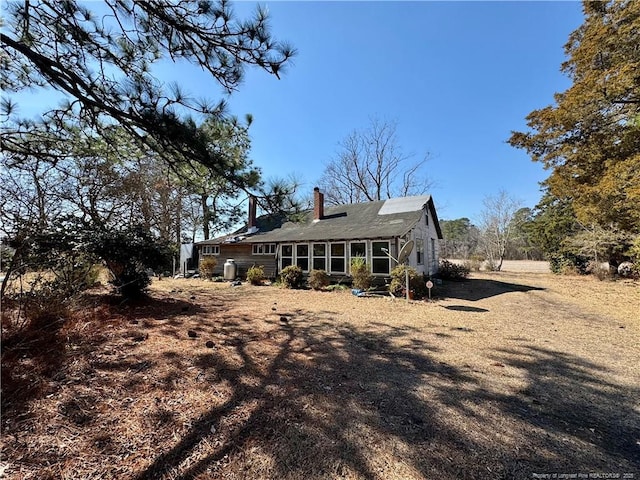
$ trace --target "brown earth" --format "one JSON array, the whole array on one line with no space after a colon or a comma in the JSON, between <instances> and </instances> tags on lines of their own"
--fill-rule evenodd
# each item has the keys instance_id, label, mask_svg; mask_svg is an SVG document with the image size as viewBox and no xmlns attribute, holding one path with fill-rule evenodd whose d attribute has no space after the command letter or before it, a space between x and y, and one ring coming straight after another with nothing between
<instances>
[{"instance_id":1,"label":"brown earth","mask_svg":"<svg viewBox=\"0 0 640 480\"><path fill-rule=\"evenodd\" d=\"M640 479L640 286L632 281L602 282L586 277L558 277L548 274L476 273L467 281L436 286L432 303L356 297L348 292L291 291L273 287L235 287L196 280L165 280L152 284L151 300L128 306L106 301L104 293L94 291L74 320L46 337L6 337L3 347L2 448L0 475L10 479L61 478L206 479L210 478L531 479L540 474L627 474Z\"/></svg>"}]
</instances>

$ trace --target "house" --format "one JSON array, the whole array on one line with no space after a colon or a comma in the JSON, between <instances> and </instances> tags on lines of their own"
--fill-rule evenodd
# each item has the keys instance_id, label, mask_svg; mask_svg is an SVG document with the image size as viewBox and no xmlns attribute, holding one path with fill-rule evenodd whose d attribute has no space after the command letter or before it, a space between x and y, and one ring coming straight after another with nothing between
<instances>
[{"instance_id":1,"label":"house","mask_svg":"<svg viewBox=\"0 0 640 480\"><path fill-rule=\"evenodd\" d=\"M373 275L377 277L389 277L396 263L390 256L396 258L403 245L410 240L414 240L414 247L408 258L409 265L425 275L437 274L439 255L439 240L442 235L432 196L415 196L355 204L325 207L323 193L316 187L314 191L314 208L288 220L284 215L256 217L256 200L252 196L249 200L249 216L247 226L231 235L196 243L200 259L214 255L218 261L215 272L222 275L225 259L234 259L238 276L245 277L248 267L262 265L267 276L273 278L287 265L298 265L306 274L312 269L324 269L335 280L348 276L350 259L357 256L365 257Z\"/></svg>"}]
</instances>

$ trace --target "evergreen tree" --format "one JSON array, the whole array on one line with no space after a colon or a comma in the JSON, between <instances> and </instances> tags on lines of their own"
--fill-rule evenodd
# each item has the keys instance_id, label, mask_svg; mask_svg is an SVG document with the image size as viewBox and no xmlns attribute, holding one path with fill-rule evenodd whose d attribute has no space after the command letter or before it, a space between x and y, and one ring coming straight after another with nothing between
<instances>
[{"instance_id":1,"label":"evergreen tree","mask_svg":"<svg viewBox=\"0 0 640 480\"><path fill-rule=\"evenodd\" d=\"M568 58L561 69L574 81L568 90L555 96L555 104L530 113L527 117L529 132L514 132L509 140L512 145L527 150L533 160L541 162L551 173L546 185L557 206L570 207L577 220L586 226L592 225L632 232L640 232L640 74L640 2L628 1L584 1L585 21L570 37L565 49Z\"/></svg>"}]
</instances>

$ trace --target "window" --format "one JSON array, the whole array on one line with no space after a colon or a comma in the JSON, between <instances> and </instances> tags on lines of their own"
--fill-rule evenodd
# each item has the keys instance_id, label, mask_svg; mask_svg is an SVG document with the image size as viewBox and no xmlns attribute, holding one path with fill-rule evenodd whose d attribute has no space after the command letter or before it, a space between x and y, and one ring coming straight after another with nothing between
<instances>
[{"instance_id":1,"label":"window","mask_svg":"<svg viewBox=\"0 0 640 480\"><path fill-rule=\"evenodd\" d=\"M322 243L314 243L312 246L312 263L313 269L320 270L326 270L326 244Z\"/></svg>"},{"instance_id":2,"label":"window","mask_svg":"<svg viewBox=\"0 0 640 480\"><path fill-rule=\"evenodd\" d=\"M389 246L389 241L374 241L371 243L372 247L372 274L390 274L390 264L391 258L381 249L385 248L388 252Z\"/></svg>"},{"instance_id":3,"label":"window","mask_svg":"<svg viewBox=\"0 0 640 480\"><path fill-rule=\"evenodd\" d=\"M417 265L424 265L424 240L421 238L416 238L415 245L416 245Z\"/></svg>"},{"instance_id":4,"label":"window","mask_svg":"<svg viewBox=\"0 0 640 480\"><path fill-rule=\"evenodd\" d=\"M274 244L253 244L252 251L254 256L255 255L274 255L276 250L276 245Z\"/></svg>"},{"instance_id":5,"label":"window","mask_svg":"<svg viewBox=\"0 0 640 480\"><path fill-rule=\"evenodd\" d=\"M351 258L356 257L364 257L366 260L366 242L352 242L350 245L350 256Z\"/></svg>"},{"instance_id":6,"label":"window","mask_svg":"<svg viewBox=\"0 0 640 480\"><path fill-rule=\"evenodd\" d=\"M304 271L309 271L309 244L297 244L296 247L296 265Z\"/></svg>"},{"instance_id":7,"label":"window","mask_svg":"<svg viewBox=\"0 0 640 480\"><path fill-rule=\"evenodd\" d=\"M284 268L293 264L293 246L289 244L290 245L282 245L281 254L281 268Z\"/></svg>"},{"instance_id":8,"label":"window","mask_svg":"<svg viewBox=\"0 0 640 480\"><path fill-rule=\"evenodd\" d=\"M219 255L220 251L220 246L218 245L204 245L202 248L202 254L205 255Z\"/></svg>"},{"instance_id":9,"label":"window","mask_svg":"<svg viewBox=\"0 0 640 480\"><path fill-rule=\"evenodd\" d=\"M345 243L332 243L330 246L330 271L333 273L346 273L345 248Z\"/></svg>"}]
</instances>

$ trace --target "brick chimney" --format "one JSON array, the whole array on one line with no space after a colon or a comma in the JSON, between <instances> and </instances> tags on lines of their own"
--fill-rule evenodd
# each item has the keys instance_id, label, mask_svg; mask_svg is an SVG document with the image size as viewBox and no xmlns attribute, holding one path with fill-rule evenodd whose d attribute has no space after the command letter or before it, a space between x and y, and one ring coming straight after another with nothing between
<instances>
[{"instance_id":1,"label":"brick chimney","mask_svg":"<svg viewBox=\"0 0 640 480\"><path fill-rule=\"evenodd\" d=\"M255 196L251 195L249 197L249 212L248 225L248 229L251 229L252 227L256 227L256 219L257 201Z\"/></svg>"},{"instance_id":2,"label":"brick chimney","mask_svg":"<svg viewBox=\"0 0 640 480\"><path fill-rule=\"evenodd\" d=\"M319 187L314 187L314 220L320 220L324 218L324 194L320 192Z\"/></svg>"}]
</instances>

